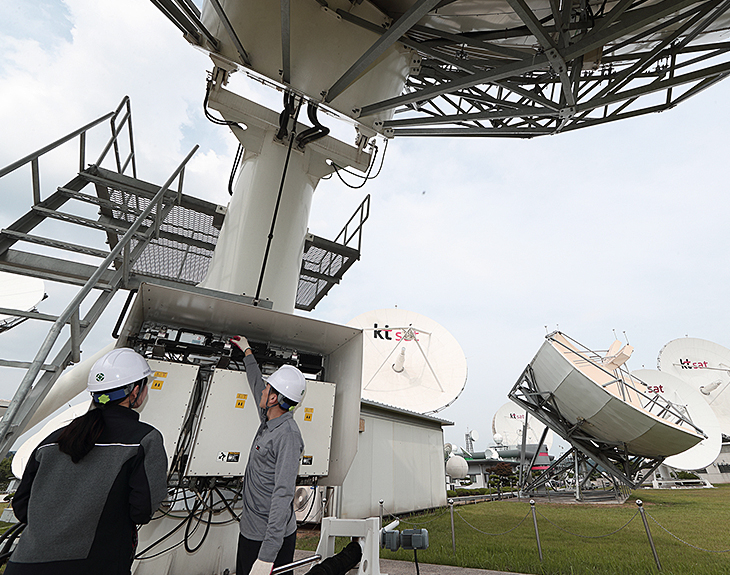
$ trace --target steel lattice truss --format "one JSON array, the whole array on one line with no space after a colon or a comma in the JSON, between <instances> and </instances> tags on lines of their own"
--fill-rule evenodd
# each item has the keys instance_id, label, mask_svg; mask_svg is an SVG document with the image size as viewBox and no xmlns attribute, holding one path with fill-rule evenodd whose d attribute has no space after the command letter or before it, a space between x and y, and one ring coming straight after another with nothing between
<instances>
[{"instance_id":1,"label":"steel lattice truss","mask_svg":"<svg viewBox=\"0 0 730 575\"><path fill-rule=\"evenodd\" d=\"M370 30L379 37L329 88L321 92L323 105L331 104L396 42L416 51L403 94L344 112L389 136L477 136L528 137L558 133L668 109L730 75L730 42L724 41L730 32L730 0L491 0L302 0L314 2L347 23ZM188 0L152 0L190 41L218 53L221 43L200 21L200 11ZM290 0L281 0L281 79L288 88L291 74L291 35ZM220 0L207 0L215 9L243 67L252 68L248 52L229 21ZM364 2L371 4L390 21L387 25L358 16L356 8ZM368 122L368 116L389 111L396 112L393 120Z\"/></svg>"},{"instance_id":2,"label":"steel lattice truss","mask_svg":"<svg viewBox=\"0 0 730 575\"><path fill-rule=\"evenodd\" d=\"M563 132L671 108L730 74L729 42L716 42L725 35L730 1L665 0L657 2L642 0L599 1L549 2L549 15L539 18L524 0L506 0L525 25L516 28L454 34L415 24L398 40L419 52L422 58L419 72L410 76L403 95L362 107L360 117L395 108L397 115L383 125L385 134L399 136L485 136L526 137ZM373 29L368 23L350 16L349 20Z\"/></svg>"}]
</instances>

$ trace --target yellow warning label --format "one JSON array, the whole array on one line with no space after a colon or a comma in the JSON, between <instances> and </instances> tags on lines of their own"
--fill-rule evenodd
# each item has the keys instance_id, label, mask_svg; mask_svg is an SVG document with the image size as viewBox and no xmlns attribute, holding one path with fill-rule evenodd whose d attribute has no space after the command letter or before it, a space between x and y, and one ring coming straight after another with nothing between
<instances>
[{"instance_id":1,"label":"yellow warning label","mask_svg":"<svg viewBox=\"0 0 730 575\"><path fill-rule=\"evenodd\" d=\"M237 394L237 399L247 399L247 394Z\"/></svg>"},{"instance_id":2,"label":"yellow warning label","mask_svg":"<svg viewBox=\"0 0 730 575\"><path fill-rule=\"evenodd\" d=\"M164 372L158 371L154 373L154 377L159 378L165 378L168 376L168 372Z\"/></svg>"},{"instance_id":3,"label":"yellow warning label","mask_svg":"<svg viewBox=\"0 0 730 575\"><path fill-rule=\"evenodd\" d=\"M244 408L246 400L244 399L237 399L235 406L237 408Z\"/></svg>"},{"instance_id":4,"label":"yellow warning label","mask_svg":"<svg viewBox=\"0 0 730 575\"><path fill-rule=\"evenodd\" d=\"M163 383L164 383L163 380L154 380L151 386L150 385L151 389L162 389Z\"/></svg>"},{"instance_id":5,"label":"yellow warning label","mask_svg":"<svg viewBox=\"0 0 730 575\"><path fill-rule=\"evenodd\" d=\"M305 421L312 421L313 411L314 413L314 408L305 408L304 413L305 411L304 420Z\"/></svg>"}]
</instances>

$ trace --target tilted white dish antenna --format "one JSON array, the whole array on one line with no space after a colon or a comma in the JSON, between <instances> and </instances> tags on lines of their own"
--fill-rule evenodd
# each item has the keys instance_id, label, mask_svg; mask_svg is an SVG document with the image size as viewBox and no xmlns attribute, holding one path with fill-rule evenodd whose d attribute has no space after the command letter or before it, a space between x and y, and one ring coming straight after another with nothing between
<instances>
[{"instance_id":1,"label":"tilted white dish antenna","mask_svg":"<svg viewBox=\"0 0 730 575\"><path fill-rule=\"evenodd\" d=\"M703 398L711 407L719 421L722 434L730 436L730 350L721 345L700 338L680 338L671 341L665 345L659 353L658 366L660 370L678 377L699 391Z\"/></svg>"},{"instance_id":2,"label":"tilted white dish antenna","mask_svg":"<svg viewBox=\"0 0 730 575\"><path fill-rule=\"evenodd\" d=\"M665 459L664 464L680 470L694 470L703 468L715 461L721 451L722 437L720 424L712 409L697 390L683 380L668 373L655 370L642 369L630 372L647 384L647 393L660 395L686 412L687 415L708 437L688 450Z\"/></svg>"},{"instance_id":3,"label":"tilted white dish antenna","mask_svg":"<svg viewBox=\"0 0 730 575\"><path fill-rule=\"evenodd\" d=\"M12 273L0 272L0 308L12 309L22 311L31 311L42 301L45 295L44 283L41 279L17 275ZM4 328L12 327L20 319L16 316L12 316L0 314L0 332Z\"/></svg>"},{"instance_id":4,"label":"tilted white dish antenna","mask_svg":"<svg viewBox=\"0 0 730 575\"><path fill-rule=\"evenodd\" d=\"M370 311L351 320L348 325L363 329L363 361L362 398L424 414L435 413L449 405L459 396L465 386L467 375L466 359L460 345L448 331L435 321L418 313L396 308Z\"/></svg>"},{"instance_id":5,"label":"tilted white dish antenna","mask_svg":"<svg viewBox=\"0 0 730 575\"><path fill-rule=\"evenodd\" d=\"M469 436L472 441L478 441L479 437L479 434L477 430L473 430L469 431Z\"/></svg>"},{"instance_id":6,"label":"tilted white dish antenna","mask_svg":"<svg viewBox=\"0 0 730 575\"><path fill-rule=\"evenodd\" d=\"M533 417L526 417L526 412L511 401L501 406L493 416L492 425L492 431L494 440L497 445L518 446L522 444L523 428L527 419L527 444L538 444L545 426ZM548 430L544 443L549 450L552 446L554 436L552 431Z\"/></svg>"},{"instance_id":7,"label":"tilted white dish antenna","mask_svg":"<svg viewBox=\"0 0 730 575\"><path fill-rule=\"evenodd\" d=\"M662 398L650 397L645 391L641 382L622 369L606 369L615 364L560 332L556 331L548 335L530 364L535 387L540 393L550 394L551 400L567 423L579 425L582 432L600 441L614 445L623 444L627 453L644 457L666 457L684 452L706 438L691 423L683 420Z\"/></svg>"}]
</instances>

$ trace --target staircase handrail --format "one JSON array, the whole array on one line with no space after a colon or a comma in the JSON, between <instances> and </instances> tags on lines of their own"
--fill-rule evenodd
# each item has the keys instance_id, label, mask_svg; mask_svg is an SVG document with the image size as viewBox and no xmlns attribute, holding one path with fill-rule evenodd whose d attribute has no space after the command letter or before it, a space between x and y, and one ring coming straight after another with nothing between
<instances>
[{"instance_id":1,"label":"staircase handrail","mask_svg":"<svg viewBox=\"0 0 730 575\"><path fill-rule=\"evenodd\" d=\"M0 424L0 442L5 442L13 432L11 428L21 405L30 391L52 348L66 323L71 323L73 340L74 324L78 325L79 309L82 302L91 291L104 273L133 238L139 228L155 207L159 209L159 205L168 189L177 176L183 171L187 163L197 150L199 146L195 145L178 167L153 197L146 208L132 224L67 307L58 317L54 323L19 386ZM152 225L146 233L154 233L155 229Z\"/></svg>"}]
</instances>

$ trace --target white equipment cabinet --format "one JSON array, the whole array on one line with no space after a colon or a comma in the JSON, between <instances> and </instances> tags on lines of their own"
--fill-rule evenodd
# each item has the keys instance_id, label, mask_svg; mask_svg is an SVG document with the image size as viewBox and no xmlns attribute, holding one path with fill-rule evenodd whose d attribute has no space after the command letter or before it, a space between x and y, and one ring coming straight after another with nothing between
<instances>
[{"instance_id":1,"label":"white equipment cabinet","mask_svg":"<svg viewBox=\"0 0 730 575\"><path fill-rule=\"evenodd\" d=\"M306 395L294 413L294 418L301 432L304 443L304 450L299 470L299 476L328 476L329 467L335 397L335 385L331 383L307 380Z\"/></svg>"},{"instance_id":2,"label":"white equipment cabinet","mask_svg":"<svg viewBox=\"0 0 730 575\"><path fill-rule=\"evenodd\" d=\"M245 372L216 369L213 375L206 402L201 412L198 429L187 470L186 476L240 476L244 475L250 447L260 423L256 398L252 396ZM300 466L299 476L326 476L328 472L334 410L335 388L333 384L316 381L308 381L305 397L295 411L294 417L302 434L305 446Z\"/></svg>"},{"instance_id":3,"label":"white equipment cabinet","mask_svg":"<svg viewBox=\"0 0 730 575\"><path fill-rule=\"evenodd\" d=\"M257 404L250 391L245 372L216 369L213 374L207 398L201 413L197 432L186 472L186 476L243 476L251 443L260 424Z\"/></svg>"},{"instance_id":4,"label":"white equipment cabinet","mask_svg":"<svg viewBox=\"0 0 730 575\"><path fill-rule=\"evenodd\" d=\"M199 369L197 365L185 364L149 359L148 363L153 372L148 385L149 390L147 399L139 410L140 420L153 426L160 431L164 439L164 445L168 460L168 470L178 445L181 430L186 416Z\"/></svg>"}]
</instances>

